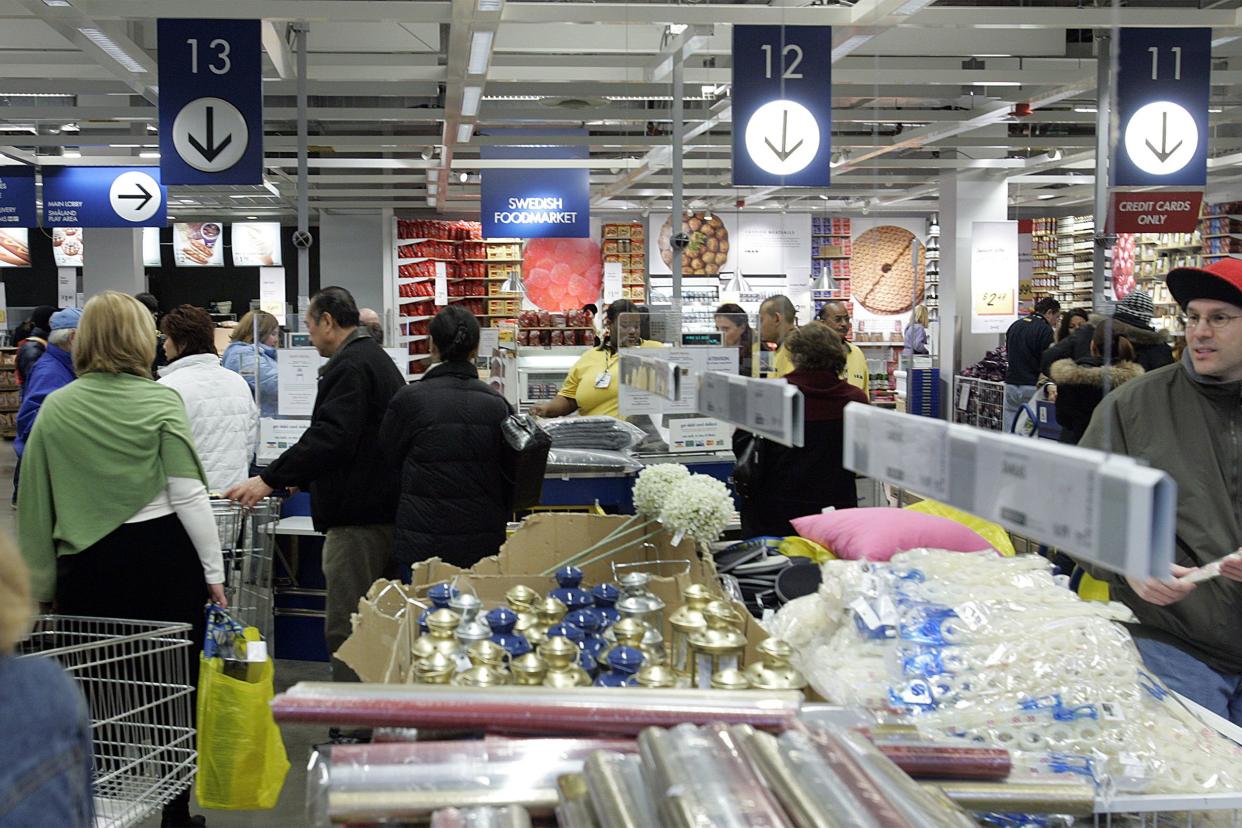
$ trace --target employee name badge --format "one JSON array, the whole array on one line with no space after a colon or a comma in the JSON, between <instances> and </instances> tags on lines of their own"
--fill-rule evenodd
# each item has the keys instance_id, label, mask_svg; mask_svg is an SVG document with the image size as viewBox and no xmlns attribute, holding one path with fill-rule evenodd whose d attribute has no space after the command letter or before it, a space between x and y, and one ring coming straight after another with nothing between
<instances>
[{"instance_id":1,"label":"employee name badge","mask_svg":"<svg viewBox=\"0 0 1242 828\"><path fill-rule=\"evenodd\" d=\"M594 384L595 388L600 389L606 389L610 387L612 379L611 374L609 369L606 369L598 375Z\"/></svg>"}]
</instances>

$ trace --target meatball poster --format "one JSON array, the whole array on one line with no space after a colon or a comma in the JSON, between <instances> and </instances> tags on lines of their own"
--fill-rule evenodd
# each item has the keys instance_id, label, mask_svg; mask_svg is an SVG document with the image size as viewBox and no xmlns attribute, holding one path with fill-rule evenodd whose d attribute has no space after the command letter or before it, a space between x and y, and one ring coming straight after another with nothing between
<instances>
[{"instance_id":1,"label":"meatball poster","mask_svg":"<svg viewBox=\"0 0 1242 828\"><path fill-rule=\"evenodd\" d=\"M746 275L779 275L806 274L811 260L811 223L809 214L791 214L730 211L726 213L699 210L684 212L681 230L686 234L689 244L681 251L683 276L714 276L742 271ZM652 214L648 237L654 242L648 254L652 275L670 275L674 252L672 241L674 233L670 214Z\"/></svg>"}]
</instances>

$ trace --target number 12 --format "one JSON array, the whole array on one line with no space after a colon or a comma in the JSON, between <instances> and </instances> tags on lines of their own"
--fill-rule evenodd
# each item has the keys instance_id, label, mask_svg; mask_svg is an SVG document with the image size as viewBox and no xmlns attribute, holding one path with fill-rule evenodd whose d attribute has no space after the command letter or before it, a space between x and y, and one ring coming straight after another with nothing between
<instances>
[{"instance_id":1,"label":"number 12","mask_svg":"<svg viewBox=\"0 0 1242 828\"><path fill-rule=\"evenodd\" d=\"M1181 80L1181 68L1182 46L1169 47L1174 56L1174 73L1173 80ZM1151 80L1158 80L1158 63L1159 47L1154 46L1147 48L1152 57L1152 69Z\"/></svg>"},{"instance_id":2,"label":"number 12","mask_svg":"<svg viewBox=\"0 0 1242 828\"><path fill-rule=\"evenodd\" d=\"M793 54L793 59L789 66L783 71L782 79L802 79L803 75L796 71L803 59L803 52L800 46L793 44L788 44L782 51L782 59ZM772 59L773 48L771 44L763 44L761 48L765 56L765 78L772 78L773 74Z\"/></svg>"}]
</instances>

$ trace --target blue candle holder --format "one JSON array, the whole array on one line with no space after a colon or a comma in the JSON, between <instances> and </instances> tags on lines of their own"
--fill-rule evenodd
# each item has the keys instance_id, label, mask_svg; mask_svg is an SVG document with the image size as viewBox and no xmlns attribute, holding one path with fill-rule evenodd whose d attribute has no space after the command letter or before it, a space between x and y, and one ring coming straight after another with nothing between
<instances>
[{"instance_id":1,"label":"blue candle holder","mask_svg":"<svg viewBox=\"0 0 1242 828\"><path fill-rule=\"evenodd\" d=\"M591 592L595 609L602 619L604 628L609 627L620 619L620 613L615 609L615 605L621 596L621 591L617 586L611 583L602 583L595 586Z\"/></svg>"},{"instance_id":2,"label":"blue candle holder","mask_svg":"<svg viewBox=\"0 0 1242 828\"><path fill-rule=\"evenodd\" d=\"M595 686L608 687L627 687L636 685L636 674L642 667L644 660L642 652L636 648L621 646L613 649L609 654L607 660L608 671L600 675L595 682Z\"/></svg>"},{"instance_id":3,"label":"blue candle holder","mask_svg":"<svg viewBox=\"0 0 1242 828\"><path fill-rule=\"evenodd\" d=\"M551 590L549 594L564 603L570 612L592 606L594 600L590 592L580 588L584 573L576 567L568 566L557 570L554 576L559 588Z\"/></svg>"},{"instance_id":4,"label":"blue candle holder","mask_svg":"<svg viewBox=\"0 0 1242 828\"><path fill-rule=\"evenodd\" d=\"M449 582L441 582L430 587L428 591L428 597L433 606L420 613L419 622L420 634L426 634L428 630L426 619L432 613L440 609L449 609L451 600L458 595L459 591L453 588Z\"/></svg>"},{"instance_id":5,"label":"blue candle holder","mask_svg":"<svg viewBox=\"0 0 1242 828\"><path fill-rule=\"evenodd\" d=\"M489 611L486 615L487 622L493 633L491 640L508 652L511 659L517 658L532 651L532 646L523 635L512 632L518 620L517 614L507 607L499 607Z\"/></svg>"}]
</instances>

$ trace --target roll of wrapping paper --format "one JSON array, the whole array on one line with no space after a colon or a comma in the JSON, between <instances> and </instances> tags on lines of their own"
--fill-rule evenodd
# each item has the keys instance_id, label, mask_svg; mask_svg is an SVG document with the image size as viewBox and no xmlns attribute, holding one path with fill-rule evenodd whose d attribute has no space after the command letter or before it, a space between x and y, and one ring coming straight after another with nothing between
<instances>
[{"instance_id":1,"label":"roll of wrapping paper","mask_svg":"<svg viewBox=\"0 0 1242 828\"><path fill-rule=\"evenodd\" d=\"M366 822L388 819L418 819L447 807L519 805L541 815L551 814L558 801L556 781L561 774L580 772L587 757L596 750L633 751L635 743L615 740L528 739L441 743L396 743L334 746L330 764L312 775L308 800L314 803L316 824Z\"/></svg>"},{"instance_id":2,"label":"roll of wrapping paper","mask_svg":"<svg viewBox=\"0 0 1242 828\"><path fill-rule=\"evenodd\" d=\"M862 733L843 731L838 733L820 732L817 738L835 742L847 751L881 789L888 800L915 828L975 828L976 824L967 814L930 795L886 757Z\"/></svg>"},{"instance_id":3,"label":"roll of wrapping paper","mask_svg":"<svg viewBox=\"0 0 1242 828\"><path fill-rule=\"evenodd\" d=\"M877 824L855 802L852 809L842 808L839 803L844 787L821 760L817 763L825 778L820 785L808 784L795 766L782 754L777 737L742 726L734 726L733 733L747 759L761 774L797 828L879 828ZM803 757L820 759L809 744L807 750L802 752Z\"/></svg>"},{"instance_id":4,"label":"roll of wrapping paper","mask_svg":"<svg viewBox=\"0 0 1242 828\"><path fill-rule=\"evenodd\" d=\"M636 756L598 750L587 759L583 772L597 819L601 828L645 828L659 824L655 808L642 775L641 760Z\"/></svg>"},{"instance_id":5,"label":"roll of wrapping paper","mask_svg":"<svg viewBox=\"0 0 1242 828\"><path fill-rule=\"evenodd\" d=\"M1007 750L990 748L958 747L927 743L893 742L877 741L876 747L906 773L916 779L953 779L999 781L1008 778L1012 768L1011 757Z\"/></svg>"},{"instance_id":6,"label":"roll of wrapping paper","mask_svg":"<svg viewBox=\"0 0 1242 828\"><path fill-rule=\"evenodd\" d=\"M795 748L804 751L811 745L845 787L873 819L884 828L912 828L913 824L889 801L883 788L866 772L858 761L837 742L822 738L818 731L812 738L796 730L783 734L780 738L782 749L790 759L799 758L792 753ZM808 760L803 771L804 778L810 779L815 770L814 765Z\"/></svg>"},{"instance_id":7,"label":"roll of wrapping paper","mask_svg":"<svg viewBox=\"0 0 1242 828\"><path fill-rule=\"evenodd\" d=\"M599 828L600 823L596 817L584 776L579 773L561 775L557 781L559 800L556 810L557 825L561 828Z\"/></svg>"},{"instance_id":8,"label":"roll of wrapping paper","mask_svg":"<svg viewBox=\"0 0 1242 828\"><path fill-rule=\"evenodd\" d=\"M792 828L784 814L772 805L769 797L746 787L748 777L715 737L706 731L690 725L683 725L671 730L649 728L639 735L639 747L663 824L688 828L709 825L715 828Z\"/></svg>"},{"instance_id":9,"label":"roll of wrapping paper","mask_svg":"<svg viewBox=\"0 0 1242 828\"><path fill-rule=\"evenodd\" d=\"M718 722L705 728L719 743L730 760L729 767L733 771L735 782L730 785L736 791L746 791L750 795L762 800L768 810L774 813L786 816L782 807L763 776L742 751L739 741L740 737L758 732L747 725L728 726Z\"/></svg>"},{"instance_id":10,"label":"roll of wrapping paper","mask_svg":"<svg viewBox=\"0 0 1242 828\"><path fill-rule=\"evenodd\" d=\"M927 787L940 790L962 808L975 812L989 812L1051 814L1074 816L1089 816L1095 811L1095 788L1089 784L1050 782L1044 783L947 782L927 783Z\"/></svg>"},{"instance_id":11,"label":"roll of wrapping paper","mask_svg":"<svg viewBox=\"0 0 1242 828\"><path fill-rule=\"evenodd\" d=\"M646 727L712 723L748 724L761 729L779 731L794 723L803 697L796 691L749 691L745 693L686 689L570 688L552 690L540 687L469 688L457 686L302 683L275 698L271 707L277 722L308 723L344 726L448 728L477 728L499 733L635 735Z\"/></svg>"},{"instance_id":12,"label":"roll of wrapping paper","mask_svg":"<svg viewBox=\"0 0 1242 828\"><path fill-rule=\"evenodd\" d=\"M449 808L436 811L431 817L430 828L531 828L532 824L529 813L522 807L510 806L461 809L457 808Z\"/></svg>"}]
</instances>

